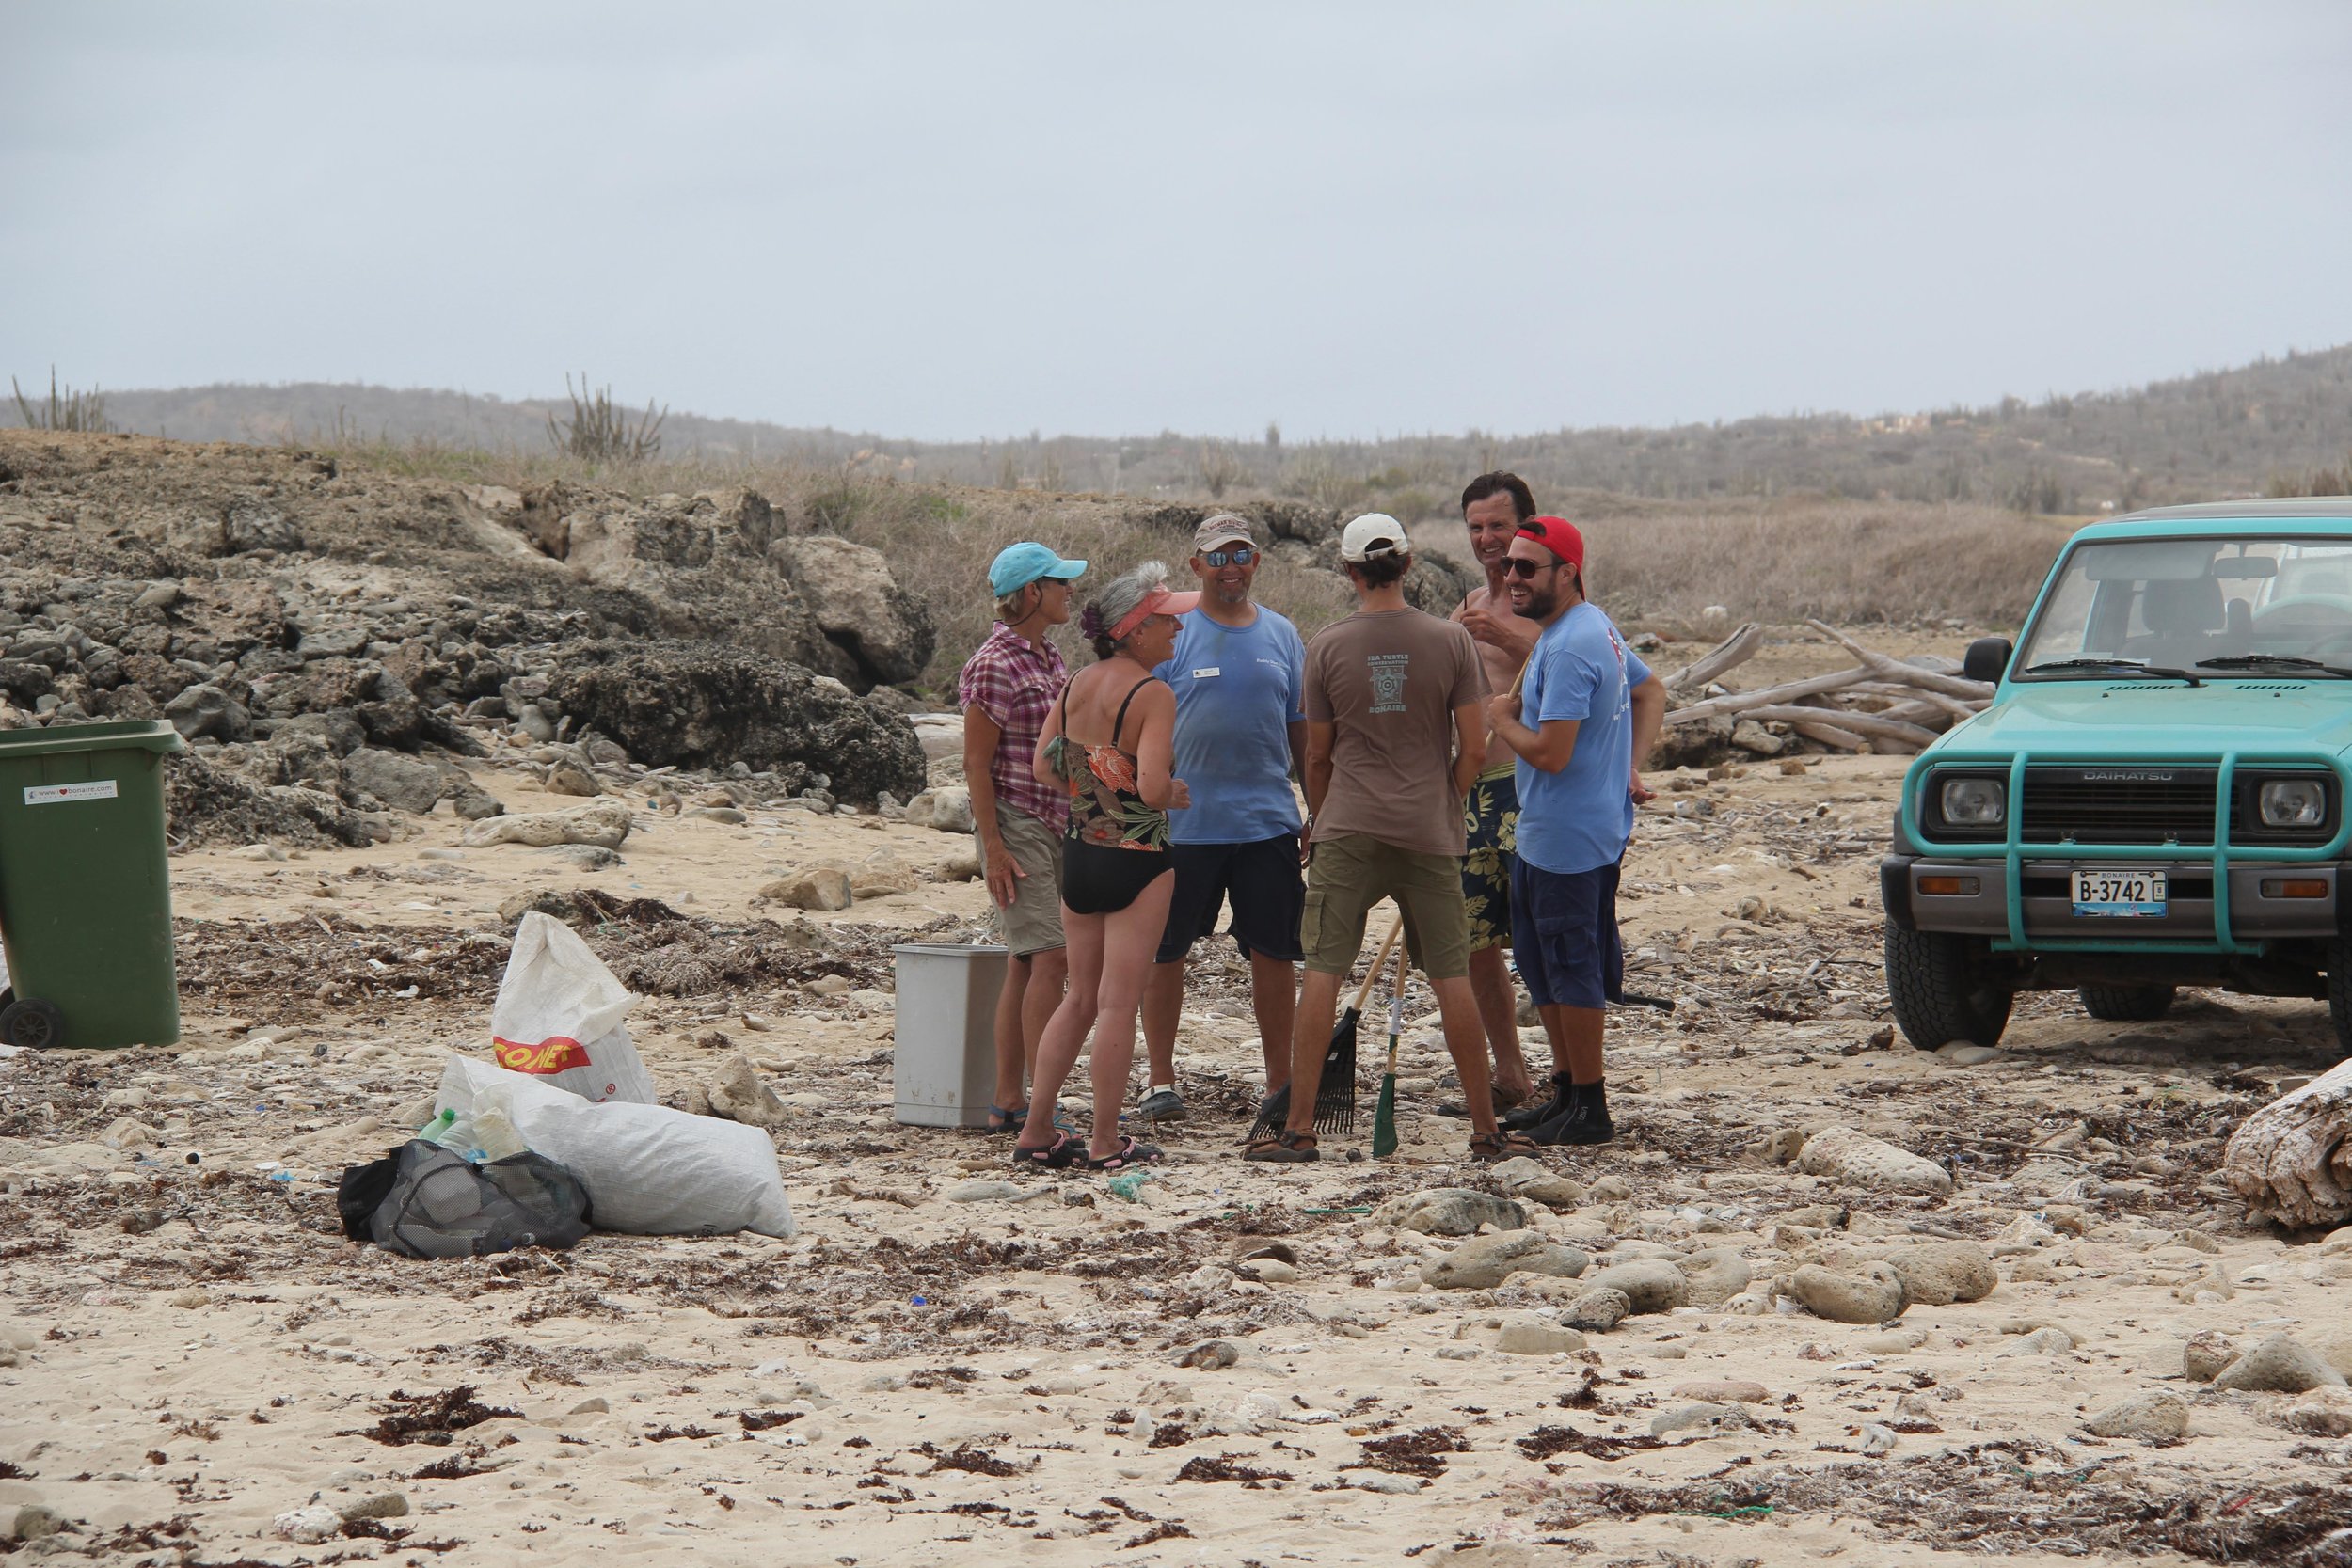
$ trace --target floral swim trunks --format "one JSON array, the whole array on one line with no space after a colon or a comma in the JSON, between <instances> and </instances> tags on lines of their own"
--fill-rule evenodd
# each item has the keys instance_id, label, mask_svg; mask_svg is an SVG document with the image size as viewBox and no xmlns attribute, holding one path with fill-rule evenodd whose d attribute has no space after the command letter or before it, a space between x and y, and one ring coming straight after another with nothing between
<instances>
[{"instance_id":1,"label":"floral swim trunks","mask_svg":"<svg viewBox=\"0 0 2352 1568\"><path fill-rule=\"evenodd\" d=\"M1465 801L1466 851L1463 859L1461 880L1473 951L1512 945L1511 892L1518 806L1514 768L1492 768L1475 780Z\"/></svg>"}]
</instances>

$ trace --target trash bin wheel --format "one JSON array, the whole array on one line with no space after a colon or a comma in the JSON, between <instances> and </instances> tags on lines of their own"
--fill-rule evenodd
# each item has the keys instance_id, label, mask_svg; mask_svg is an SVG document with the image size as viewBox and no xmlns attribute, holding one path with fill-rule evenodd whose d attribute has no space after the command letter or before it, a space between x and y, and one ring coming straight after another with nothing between
<instances>
[{"instance_id":1,"label":"trash bin wheel","mask_svg":"<svg viewBox=\"0 0 2352 1568\"><path fill-rule=\"evenodd\" d=\"M58 1008L48 1001L23 998L0 1009L0 1043L30 1049L55 1048L62 1045L64 1037L64 1020Z\"/></svg>"}]
</instances>

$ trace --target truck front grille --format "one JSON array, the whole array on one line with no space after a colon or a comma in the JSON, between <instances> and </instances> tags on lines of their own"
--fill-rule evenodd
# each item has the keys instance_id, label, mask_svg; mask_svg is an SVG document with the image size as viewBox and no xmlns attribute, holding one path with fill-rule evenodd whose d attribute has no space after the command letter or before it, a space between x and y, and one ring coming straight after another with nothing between
<instances>
[{"instance_id":1,"label":"truck front grille","mask_svg":"<svg viewBox=\"0 0 2352 1568\"><path fill-rule=\"evenodd\" d=\"M2072 842L2089 845L2209 845L2213 843L2218 770L2211 768L2028 766L2026 770L2020 823L2024 842L2039 844Z\"/></svg>"}]
</instances>

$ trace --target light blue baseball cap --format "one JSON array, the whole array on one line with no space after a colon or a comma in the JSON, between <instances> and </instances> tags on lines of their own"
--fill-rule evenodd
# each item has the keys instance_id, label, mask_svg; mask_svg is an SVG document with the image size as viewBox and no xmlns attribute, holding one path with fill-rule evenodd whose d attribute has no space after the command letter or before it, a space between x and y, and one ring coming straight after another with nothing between
<instances>
[{"instance_id":1,"label":"light blue baseball cap","mask_svg":"<svg viewBox=\"0 0 2352 1568\"><path fill-rule=\"evenodd\" d=\"M1041 578L1074 579L1085 572L1087 561L1063 559L1048 546L1033 542L1020 542L1006 547L995 557L990 568L989 579L993 594L1001 598Z\"/></svg>"}]
</instances>

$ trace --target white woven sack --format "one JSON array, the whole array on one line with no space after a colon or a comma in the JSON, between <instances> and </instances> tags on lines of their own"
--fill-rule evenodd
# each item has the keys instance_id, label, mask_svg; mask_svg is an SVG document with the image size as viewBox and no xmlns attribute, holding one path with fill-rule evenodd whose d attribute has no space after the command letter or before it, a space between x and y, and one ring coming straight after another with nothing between
<instances>
[{"instance_id":1,"label":"white woven sack","mask_svg":"<svg viewBox=\"0 0 2352 1568\"><path fill-rule=\"evenodd\" d=\"M590 1196L590 1222L599 1229L643 1234L723 1234L744 1230L785 1239L797 1230L769 1134L749 1125L632 1102L592 1103L541 1080L519 1078L490 1064L453 1055L446 1060L437 1107L470 1118L477 1103L503 1094L514 1127L530 1148L569 1170Z\"/></svg>"},{"instance_id":2,"label":"white woven sack","mask_svg":"<svg viewBox=\"0 0 2352 1568\"><path fill-rule=\"evenodd\" d=\"M501 1067L555 1085L587 1101L655 1103L658 1098L651 1079L628 1033L624 1020L639 999L624 988L573 929L546 913L532 911L522 915L491 1017L493 1052Z\"/></svg>"}]
</instances>

